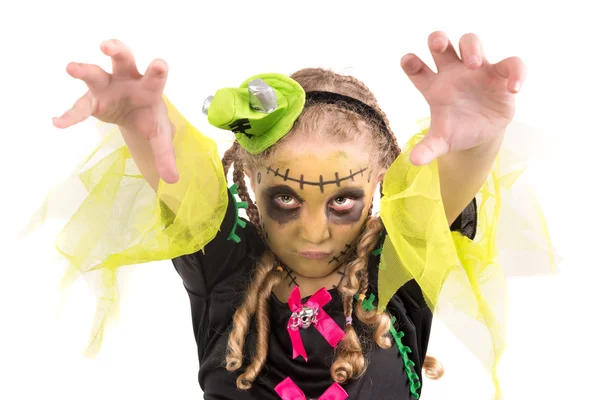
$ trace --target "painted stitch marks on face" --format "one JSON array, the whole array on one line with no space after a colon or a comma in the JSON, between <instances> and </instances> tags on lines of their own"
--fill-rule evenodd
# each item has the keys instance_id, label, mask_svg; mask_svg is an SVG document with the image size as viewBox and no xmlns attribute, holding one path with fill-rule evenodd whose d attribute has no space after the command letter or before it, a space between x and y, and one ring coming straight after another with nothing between
<instances>
[{"instance_id":1,"label":"painted stitch marks on face","mask_svg":"<svg viewBox=\"0 0 600 400\"><path fill-rule=\"evenodd\" d=\"M334 289L339 287L340 286L341 286L343 281L346 276L347 269L347 265L341 265L336 272L337 274L341 276L340 279L340 280L337 285L333 285L333 287Z\"/></svg>"},{"instance_id":2,"label":"painted stitch marks on face","mask_svg":"<svg viewBox=\"0 0 600 400\"><path fill-rule=\"evenodd\" d=\"M346 244L344 249L336 256L332 257L328 264L335 263L340 264L336 272L340 276L340 280L338 285L333 285L333 288L336 288L342 284L342 282L346 276L347 265L343 263L348 259L348 258L352 250L352 246L350 244Z\"/></svg>"},{"instance_id":3,"label":"painted stitch marks on face","mask_svg":"<svg viewBox=\"0 0 600 400\"><path fill-rule=\"evenodd\" d=\"M322 174L319 177L319 181L317 182L304 180L304 175L301 173L300 178L290 177L289 174L290 170L286 169L284 174L280 173L280 168L274 169L270 167L267 167L266 172L267 174L272 173L277 177L283 178L284 181L290 181L294 182L299 183L301 191L303 190L305 185L312 186L319 186L321 193L325 192L324 191L324 186L328 185L335 184L339 187L341 186L341 182L351 179L353 182L355 176L359 175L364 178L364 173L370 168L363 168L356 172L352 172L352 170L349 170L349 175L343 177L339 177L339 173L335 171L335 179L325 181ZM371 172L367 176L367 181L370 182L371 176Z\"/></svg>"},{"instance_id":4,"label":"painted stitch marks on face","mask_svg":"<svg viewBox=\"0 0 600 400\"><path fill-rule=\"evenodd\" d=\"M260 225L264 238L268 243L269 241L269 236L265 226L264 222L261 221Z\"/></svg>"},{"instance_id":5,"label":"painted stitch marks on face","mask_svg":"<svg viewBox=\"0 0 600 400\"><path fill-rule=\"evenodd\" d=\"M347 258L347 255L351 249L351 245L350 244L346 244L344 249L336 256L332 257L332 258L328 263L328 264L335 263L340 263L340 260L343 259Z\"/></svg>"},{"instance_id":6,"label":"painted stitch marks on face","mask_svg":"<svg viewBox=\"0 0 600 400\"><path fill-rule=\"evenodd\" d=\"M289 280L288 287L291 287L293 283L294 285L299 287L299 285L297 281L295 276L293 274L294 271L290 268L284 265L283 267L286 274L286 275L284 278L284 280Z\"/></svg>"}]
</instances>

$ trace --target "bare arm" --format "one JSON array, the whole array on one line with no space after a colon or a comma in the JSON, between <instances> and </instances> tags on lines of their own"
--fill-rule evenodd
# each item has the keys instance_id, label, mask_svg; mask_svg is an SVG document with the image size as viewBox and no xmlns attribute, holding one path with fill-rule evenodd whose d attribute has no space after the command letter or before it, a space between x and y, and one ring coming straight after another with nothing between
<instances>
[{"instance_id":1,"label":"bare arm","mask_svg":"<svg viewBox=\"0 0 600 400\"><path fill-rule=\"evenodd\" d=\"M493 141L481 146L458 152L451 152L441 156L438 160L441 193L447 219L449 224L452 224L476 195L487 178L493 166L496 157L502 143L503 135L499 135Z\"/></svg>"},{"instance_id":2,"label":"bare arm","mask_svg":"<svg viewBox=\"0 0 600 400\"><path fill-rule=\"evenodd\" d=\"M156 164L156 160L150 142L146 140L139 134L133 131L130 131L123 127L119 127L120 131L136 165L145 179L155 192L158 192L158 186L160 178ZM171 134L171 139L173 138L173 134ZM171 132L175 132L174 128Z\"/></svg>"}]
</instances>

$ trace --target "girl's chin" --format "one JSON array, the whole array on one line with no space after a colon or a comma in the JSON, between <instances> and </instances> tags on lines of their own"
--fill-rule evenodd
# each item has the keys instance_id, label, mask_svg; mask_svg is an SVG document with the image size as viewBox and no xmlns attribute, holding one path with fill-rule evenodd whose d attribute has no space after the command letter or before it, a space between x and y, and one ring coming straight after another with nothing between
<instances>
[{"instance_id":1,"label":"girl's chin","mask_svg":"<svg viewBox=\"0 0 600 400\"><path fill-rule=\"evenodd\" d=\"M307 263L305 262L294 265L290 265L290 267L296 274L305 278L309 278L313 279L324 278L330 275L336 271L337 267L331 265L334 263L328 265L328 261L326 260L323 262L311 262Z\"/></svg>"}]
</instances>

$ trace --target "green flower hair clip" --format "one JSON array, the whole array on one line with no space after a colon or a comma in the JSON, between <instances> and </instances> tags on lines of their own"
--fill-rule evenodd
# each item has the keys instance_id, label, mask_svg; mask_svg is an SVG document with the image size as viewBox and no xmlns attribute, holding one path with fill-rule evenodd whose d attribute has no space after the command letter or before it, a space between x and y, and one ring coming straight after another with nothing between
<instances>
[{"instance_id":1,"label":"green flower hair clip","mask_svg":"<svg viewBox=\"0 0 600 400\"><path fill-rule=\"evenodd\" d=\"M288 133L304 108L306 95L302 87L294 80L285 75L272 73L257 75L247 80L238 88L224 88L217 91L214 96L207 97L202 110L207 116L210 124L221 129L233 131L240 145L251 154L261 153L274 144Z\"/></svg>"}]
</instances>

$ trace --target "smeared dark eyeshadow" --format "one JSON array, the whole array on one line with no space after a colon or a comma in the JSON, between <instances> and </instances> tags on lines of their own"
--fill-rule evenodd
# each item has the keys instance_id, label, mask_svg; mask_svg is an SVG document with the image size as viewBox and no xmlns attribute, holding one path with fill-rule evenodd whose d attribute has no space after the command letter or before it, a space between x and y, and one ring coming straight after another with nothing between
<instances>
[{"instance_id":1,"label":"smeared dark eyeshadow","mask_svg":"<svg viewBox=\"0 0 600 400\"><path fill-rule=\"evenodd\" d=\"M327 206L327 216L334 224L350 224L358 222L360 219L365 206L364 197L364 190L359 188L344 188L332 196L332 201L339 197L347 197L354 200L354 204L351 209L342 212L336 211Z\"/></svg>"},{"instance_id":2,"label":"smeared dark eyeshadow","mask_svg":"<svg viewBox=\"0 0 600 400\"><path fill-rule=\"evenodd\" d=\"M332 198L332 200L339 197L346 197L356 199L363 197L364 197L365 193L363 189L359 188L358 188L349 187L338 190Z\"/></svg>"},{"instance_id":3,"label":"smeared dark eyeshadow","mask_svg":"<svg viewBox=\"0 0 600 400\"><path fill-rule=\"evenodd\" d=\"M281 224L284 224L298 218L300 214L300 208L292 210L284 210L277 206L275 199L276 196L281 195L288 195L297 199L301 204L305 200L297 194L292 188L286 185L279 185L267 188L262 193L262 200L266 206L266 213L271 219Z\"/></svg>"},{"instance_id":4,"label":"smeared dark eyeshadow","mask_svg":"<svg viewBox=\"0 0 600 400\"><path fill-rule=\"evenodd\" d=\"M336 224L350 224L358 222L360 219L365 206L364 199L356 199L353 207L349 210L342 213L329 209L328 215L331 221Z\"/></svg>"}]
</instances>

